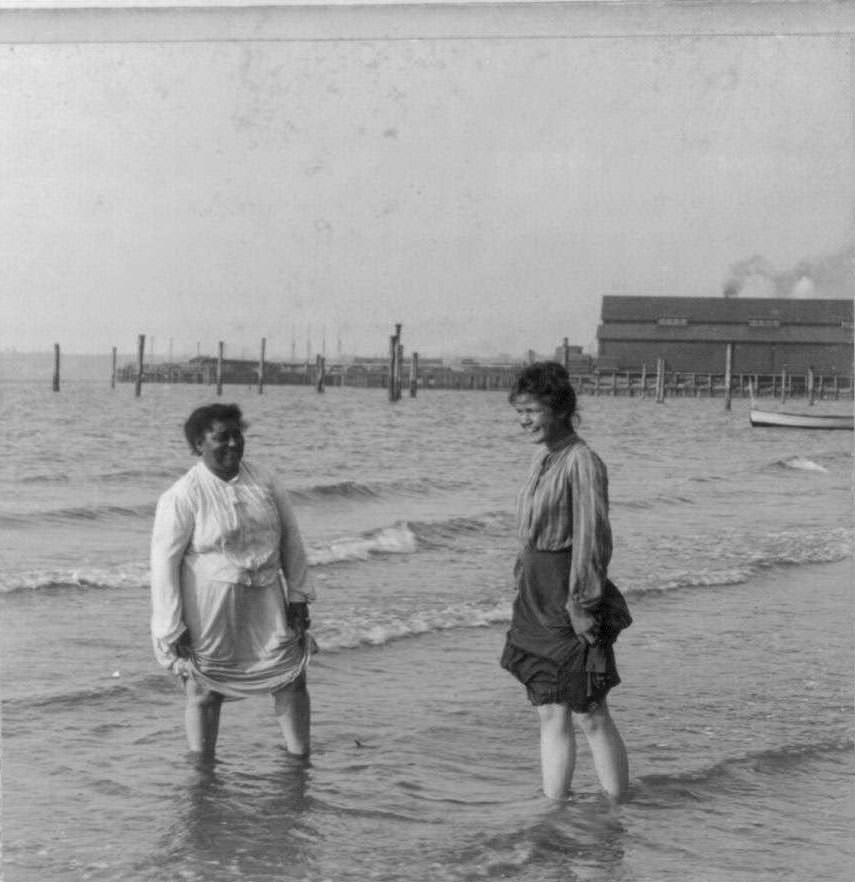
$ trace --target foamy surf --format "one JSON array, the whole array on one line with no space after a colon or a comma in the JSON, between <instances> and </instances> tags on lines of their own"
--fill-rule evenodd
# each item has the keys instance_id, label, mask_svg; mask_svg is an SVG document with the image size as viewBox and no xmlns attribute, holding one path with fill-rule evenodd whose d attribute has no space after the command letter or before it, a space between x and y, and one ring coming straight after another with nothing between
<instances>
[{"instance_id":1,"label":"foamy surf","mask_svg":"<svg viewBox=\"0 0 855 882\"><path fill-rule=\"evenodd\" d=\"M307 553L308 562L312 566L319 566L345 562L365 560L374 554L413 554L417 549L417 538L405 522L360 535L337 539L324 546L310 548Z\"/></svg>"},{"instance_id":2,"label":"foamy surf","mask_svg":"<svg viewBox=\"0 0 855 882\"><path fill-rule=\"evenodd\" d=\"M827 473L828 469L808 458L800 456L796 456L785 460L779 461L777 464L785 468L797 470Z\"/></svg>"},{"instance_id":3,"label":"foamy surf","mask_svg":"<svg viewBox=\"0 0 855 882\"><path fill-rule=\"evenodd\" d=\"M508 601L484 606L468 604L455 605L433 610L426 610L407 616L385 616L381 613L379 618L352 619L348 621L324 623L317 629L316 639L320 648L327 651L335 651L364 646L381 646L394 641L431 633L466 628L481 628L510 621L511 605Z\"/></svg>"}]
</instances>

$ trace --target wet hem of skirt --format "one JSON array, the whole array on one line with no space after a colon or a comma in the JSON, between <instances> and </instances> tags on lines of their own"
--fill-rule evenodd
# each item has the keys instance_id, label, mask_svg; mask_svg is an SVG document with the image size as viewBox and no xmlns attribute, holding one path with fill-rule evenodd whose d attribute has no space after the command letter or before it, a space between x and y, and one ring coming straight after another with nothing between
<instances>
[{"instance_id":1,"label":"wet hem of skirt","mask_svg":"<svg viewBox=\"0 0 855 882\"><path fill-rule=\"evenodd\" d=\"M239 700L256 696L272 694L295 682L307 670L312 653L307 651L298 668L286 675L253 687L244 688L231 686L220 682L208 676L203 672L194 667L191 677L202 686L223 696L225 700Z\"/></svg>"}]
</instances>

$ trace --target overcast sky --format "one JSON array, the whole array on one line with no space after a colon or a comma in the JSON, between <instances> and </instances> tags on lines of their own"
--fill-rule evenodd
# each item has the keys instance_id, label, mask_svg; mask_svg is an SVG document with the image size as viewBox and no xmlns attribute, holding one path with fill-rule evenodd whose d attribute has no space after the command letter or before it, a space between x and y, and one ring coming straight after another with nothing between
<instances>
[{"instance_id":1,"label":"overcast sky","mask_svg":"<svg viewBox=\"0 0 855 882\"><path fill-rule=\"evenodd\" d=\"M263 335L271 357L305 356L309 331L314 352L335 353L339 337L346 353L382 354L395 322L403 322L405 347L425 355L548 352L563 339L592 349L603 294L720 296L734 266L760 255L769 274L826 263L849 247L853 237L853 65L851 35L668 36L645 37L423 40L14 44L0 47L0 243L0 349L46 350L59 341L67 352L131 351L140 332L154 337L157 354L212 352L225 339L229 355L254 354ZM808 296L852 296L850 275L803 282L797 293ZM760 272L744 279L743 295L773 293Z\"/></svg>"}]
</instances>

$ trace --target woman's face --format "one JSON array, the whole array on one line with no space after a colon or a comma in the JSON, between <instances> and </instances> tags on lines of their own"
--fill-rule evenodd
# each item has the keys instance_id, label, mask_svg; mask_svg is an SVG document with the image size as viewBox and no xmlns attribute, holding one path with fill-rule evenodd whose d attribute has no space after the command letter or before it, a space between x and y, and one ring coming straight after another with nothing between
<instances>
[{"instance_id":1,"label":"woman's face","mask_svg":"<svg viewBox=\"0 0 855 882\"><path fill-rule=\"evenodd\" d=\"M534 443L541 443L549 447L553 447L568 438L573 432L563 414L557 414L549 406L530 394L522 394L516 397L514 404L521 426Z\"/></svg>"},{"instance_id":2,"label":"woman's face","mask_svg":"<svg viewBox=\"0 0 855 882\"><path fill-rule=\"evenodd\" d=\"M237 475L244 450L244 439L240 422L236 420L215 420L199 441L197 445L202 461L213 474L225 480L229 480Z\"/></svg>"}]
</instances>

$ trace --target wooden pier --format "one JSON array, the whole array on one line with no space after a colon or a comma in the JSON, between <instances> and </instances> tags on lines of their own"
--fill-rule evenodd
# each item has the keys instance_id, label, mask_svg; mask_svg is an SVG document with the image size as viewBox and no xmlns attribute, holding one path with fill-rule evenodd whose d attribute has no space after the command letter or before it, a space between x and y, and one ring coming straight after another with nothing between
<instances>
[{"instance_id":1,"label":"wooden pier","mask_svg":"<svg viewBox=\"0 0 855 882\"><path fill-rule=\"evenodd\" d=\"M833 374L779 372L755 374L732 372L728 385L725 373L676 372L661 366L659 371L642 368L632 371L598 371L570 374L571 381L579 396L634 397L659 401L671 398L749 398L752 384L757 398L804 398L817 401L853 398L853 377ZM395 365L396 380L390 369L390 359L368 359L345 363L327 363L319 358L313 362L284 363L264 361L262 382L265 386L288 385L370 388L390 390L390 378L393 392L404 376L413 378L409 389L412 397L416 390L445 389L479 391L509 390L522 364L510 366L436 364L420 358L413 372L413 359L403 359ZM258 386L260 362L200 357L185 363L147 363L142 368L146 383L196 383L221 387L225 385ZM117 375L120 382L136 382L139 370L138 365L127 365Z\"/></svg>"}]
</instances>

